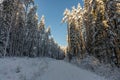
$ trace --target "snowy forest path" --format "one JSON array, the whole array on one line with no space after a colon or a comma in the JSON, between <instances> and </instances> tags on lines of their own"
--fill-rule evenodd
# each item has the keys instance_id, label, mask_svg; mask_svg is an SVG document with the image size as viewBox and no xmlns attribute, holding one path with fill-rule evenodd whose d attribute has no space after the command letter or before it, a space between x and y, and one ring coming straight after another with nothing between
<instances>
[{"instance_id":1,"label":"snowy forest path","mask_svg":"<svg viewBox=\"0 0 120 80\"><path fill-rule=\"evenodd\" d=\"M104 80L106 79L102 78L101 77L96 75L91 72L84 70L73 65L62 60L52 60L48 62L48 69L46 69L46 72L41 76L40 80Z\"/></svg>"},{"instance_id":2,"label":"snowy forest path","mask_svg":"<svg viewBox=\"0 0 120 80\"><path fill-rule=\"evenodd\" d=\"M105 79L90 72L77 67L73 65L62 60L58 60L49 58L25 58L27 57L22 58L18 58L14 57L16 58L1 58L0 61L0 80L105 80Z\"/></svg>"}]
</instances>

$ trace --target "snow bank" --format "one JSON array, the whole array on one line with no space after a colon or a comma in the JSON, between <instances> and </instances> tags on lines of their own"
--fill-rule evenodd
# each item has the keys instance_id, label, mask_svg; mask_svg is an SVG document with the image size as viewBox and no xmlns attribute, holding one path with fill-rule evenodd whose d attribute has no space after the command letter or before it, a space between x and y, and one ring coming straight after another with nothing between
<instances>
[{"instance_id":1,"label":"snow bank","mask_svg":"<svg viewBox=\"0 0 120 80\"><path fill-rule=\"evenodd\" d=\"M105 80L105 79L98 76L88 71L84 70L81 69L71 64L67 63L63 61L51 61L49 64L49 68L47 69L46 74L44 74L41 78L41 80Z\"/></svg>"},{"instance_id":2,"label":"snow bank","mask_svg":"<svg viewBox=\"0 0 120 80\"><path fill-rule=\"evenodd\" d=\"M73 64L74 64L83 69L88 70L95 73L96 74L100 76L102 76L109 80L120 80L120 69L114 66L112 66L109 64L101 64L98 59L95 59L97 58L90 56L88 56L82 60L73 59L71 62Z\"/></svg>"},{"instance_id":3,"label":"snow bank","mask_svg":"<svg viewBox=\"0 0 120 80\"><path fill-rule=\"evenodd\" d=\"M32 58L31 59L29 58L7 58L3 59L0 59L0 80L36 80L36 77L38 77L42 75L47 67L47 61L43 60L45 59L34 58L36 59Z\"/></svg>"},{"instance_id":4,"label":"snow bank","mask_svg":"<svg viewBox=\"0 0 120 80\"><path fill-rule=\"evenodd\" d=\"M24 58L17 58L13 57L15 58L1 58L0 61L0 80L105 80L105 79L90 72L85 70L83 70L77 67L63 61L56 60L47 58L26 58L28 57Z\"/></svg>"}]
</instances>

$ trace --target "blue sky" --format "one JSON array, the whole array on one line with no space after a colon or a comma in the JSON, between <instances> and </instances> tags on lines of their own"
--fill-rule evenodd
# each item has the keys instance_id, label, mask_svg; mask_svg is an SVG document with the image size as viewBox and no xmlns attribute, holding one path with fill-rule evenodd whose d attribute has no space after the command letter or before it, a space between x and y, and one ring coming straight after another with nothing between
<instances>
[{"instance_id":1,"label":"blue sky","mask_svg":"<svg viewBox=\"0 0 120 80\"><path fill-rule=\"evenodd\" d=\"M45 17L45 21L46 27L50 26L51 28L51 33L55 40L59 45L66 46L67 44L66 38L67 32L67 27L65 23L61 23L61 21L63 17L63 13L66 8L71 9L72 6L77 6L78 2L79 4L80 2L83 7L83 3L82 0L35 0L36 5L38 5L38 8L37 12L39 16L39 19L43 14Z\"/></svg>"}]
</instances>

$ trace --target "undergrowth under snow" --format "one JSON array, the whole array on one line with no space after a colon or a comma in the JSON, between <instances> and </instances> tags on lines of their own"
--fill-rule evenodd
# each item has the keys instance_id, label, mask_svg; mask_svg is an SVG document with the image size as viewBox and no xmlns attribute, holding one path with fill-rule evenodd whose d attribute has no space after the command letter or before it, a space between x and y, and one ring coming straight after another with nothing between
<instances>
[{"instance_id":1,"label":"undergrowth under snow","mask_svg":"<svg viewBox=\"0 0 120 80\"><path fill-rule=\"evenodd\" d=\"M72 64L76 65L81 68L92 72L100 76L102 76L106 78L108 80L120 80L120 69L114 66L112 66L109 64L103 64L99 62L99 60L92 56L87 56L87 57L81 60L82 59L79 60L74 58L71 62Z\"/></svg>"}]
</instances>

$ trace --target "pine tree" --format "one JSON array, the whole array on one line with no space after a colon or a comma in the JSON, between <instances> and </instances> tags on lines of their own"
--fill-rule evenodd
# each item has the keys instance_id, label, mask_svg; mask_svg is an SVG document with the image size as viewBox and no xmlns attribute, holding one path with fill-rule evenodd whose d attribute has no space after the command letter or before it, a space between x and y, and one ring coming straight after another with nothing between
<instances>
[{"instance_id":1,"label":"pine tree","mask_svg":"<svg viewBox=\"0 0 120 80\"><path fill-rule=\"evenodd\" d=\"M34 0L5 0L2 2L0 2L0 57L4 56L27 56L31 57L38 56L45 56L50 57L51 55L55 57L53 58L59 58L59 55L64 55L64 53L61 49L59 45L56 43L55 42L53 38L51 42L51 38L50 40L51 33L50 28L49 26L46 30L45 26L45 22L44 17L43 15L39 24L38 26L38 16L36 12L37 8L38 7L34 5Z\"/></svg>"},{"instance_id":2,"label":"pine tree","mask_svg":"<svg viewBox=\"0 0 120 80\"><path fill-rule=\"evenodd\" d=\"M49 50L50 47L49 42L49 38L51 34L50 27L48 27L45 32L45 56L50 56L48 55L50 48Z\"/></svg>"},{"instance_id":3,"label":"pine tree","mask_svg":"<svg viewBox=\"0 0 120 80\"><path fill-rule=\"evenodd\" d=\"M68 26L68 54L76 56L80 56L82 59L84 52L85 54L85 40L83 36L85 31L83 30L85 30L83 26L83 21L82 23L83 19L82 15L83 15L81 6L80 5L79 3L76 9L74 6L73 6L71 11L70 11L67 9L65 10L64 15L63 22L67 22Z\"/></svg>"},{"instance_id":4,"label":"pine tree","mask_svg":"<svg viewBox=\"0 0 120 80\"><path fill-rule=\"evenodd\" d=\"M4 39L4 31L1 29L0 32L0 36L3 36L3 37L0 37L0 57L1 57L4 51L3 45L4 47L4 40L3 42ZM3 21L3 5L1 1L0 6L0 28L2 27Z\"/></svg>"},{"instance_id":5,"label":"pine tree","mask_svg":"<svg viewBox=\"0 0 120 80\"><path fill-rule=\"evenodd\" d=\"M110 7L111 6L112 9L116 9L115 8L114 4L110 5L109 5L109 1L105 0L104 2L104 0L100 1L96 0L92 0L88 2L86 0L84 10L85 10L84 15L84 23L86 27L86 31L87 37L86 42L87 40L87 49L89 52L90 53L96 57L102 62L108 63L112 63L113 61L112 57L115 57L116 56L115 49L114 50L115 46L115 45L119 45L114 41L116 40L115 37L116 34L114 30L116 29L112 27L115 25L110 25L112 22L109 21L114 21L110 19L110 16L108 17L109 14L113 14L109 12L112 11L113 13L116 11L111 10L108 8L106 7L108 6ZM117 2L115 1L110 1L110 3L116 2L115 3ZM119 51L118 48L117 50ZM115 43L117 44L114 44Z\"/></svg>"},{"instance_id":6,"label":"pine tree","mask_svg":"<svg viewBox=\"0 0 120 80\"><path fill-rule=\"evenodd\" d=\"M9 52L8 56L14 56L12 55L17 56L22 56L23 55L23 51L24 39L25 33L24 35L24 30L25 26L24 28L25 24L25 14L24 7L22 2L18 0L16 0L15 4L14 4L16 7L14 18L14 23L12 24L12 28L10 33L10 37L8 49L8 54Z\"/></svg>"},{"instance_id":7,"label":"pine tree","mask_svg":"<svg viewBox=\"0 0 120 80\"><path fill-rule=\"evenodd\" d=\"M2 15L1 19L0 23L1 21L0 30L0 55L5 57L7 54L7 48L9 44L9 39L10 33L12 26L15 13L14 11L15 9L14 2L16 1L12 0L4 0L2 4L3 6L2 10L2 14L0 15Z\"/></svg>"},{"instance_id":8,"label":"pine tree","mask_svg":"<svg viewBox=\"0 0 120 80\"><path fill-rule=\"evenodd\" d=\"M86 51L86 49L89 54L90 55L94 56L100 60L100 62L108 63L112 64L115 63L119 64L120 62L120 50L119 45L120 41L119 32L119 21L120 23L119 16L120 9L119 6L119 1L113 0L114 1L104 0L84 0L84 8L82 9L79 4L77 8L73 7L71 11L67 9L65 10L64 15L63 22L66 22L68 27L68 44L67 51L69 55L71 53L75 55L76 54L76 53L85 54ZM83 57L83 55L80 55L81 56ZM78 55L76 55L76 56L80 56Z\"/></svg>"},{"instance_id":9,"label":"pine tree","mask_svg":"<svg viewBox=\"0 0 120 80\"><path fill-rule=\"evenodd\" d=\"M37 52L37 32L36 34L37 30L37 25L38 27L37 23L38 25L38 19L36 13L37 6L36 8L36 6L32 6L34 7L30 8L30 10L27 16L27 23L26 28L27 28L25 41L25 45L23 46L25 46L24 50L25 48L25 53L29 54L27 55L31 57L36 56Z\"/></svg>"},{"instance_id":10,"label":"pine tree","mask_svg":"<svg viewBox=\"0 0 120 80\"><path fill-rule=\"evenodd\" d=\"M44 16L42 16L39 24L38 31L38 44L39 42L38 47L38 54L42 56L44 56L44 52L45 48L44 49L45 45L45 21Z\"/></svg>"},{"instance_id":11,"label":"pine tree","mask_svg":"<svg viewBox=\"0 0 120 80\"><path fill-rule=\"evenodd\" d=\"M49 56L56 59L64 59L64 52L60 47L55 41L52 36L49 40L50 48L49 52Z\"/></svg>"},{"instance_id":12,"label":"pine tree","mask_svg":"<svg viewBox=\"0 0 120 80\"><path fill-rule=\"evenodd\" d=\"M113 45L113 50L114 54L113 57L113 61L118 65L120 65L120 32L119 34L120 27L119 29L120 23L119 25L120 21L119 19L120 17L120 13L119 15L120 11L120 2L115 0L111 1L107 1L104 3L108 4L106 6L106 10L105 8L106 12L106 15L108 23L109 26L111 31L109 33L111 34L110 38L111 42L111 45Z\"/></svg>"},{"instance_id":13,"label":"pine tree","mask_svg":"<svg viewBox=\"0 0 120 80\"><path fill-rule=\"evenodd\" d=\"M46 17L42 16L40 22L38 26L38 36L37 37L38 43L37 47L38 45L38 51L37 55L40 56L45 56L54 58L59 59L59 58L63 59L64 57L64 52L63 52L61 48L60 50L60 47L54 40L51 36L51 33L50 28L49 26L46 30L45 25L45 18Z\"/></svg>"}]
</instances>

